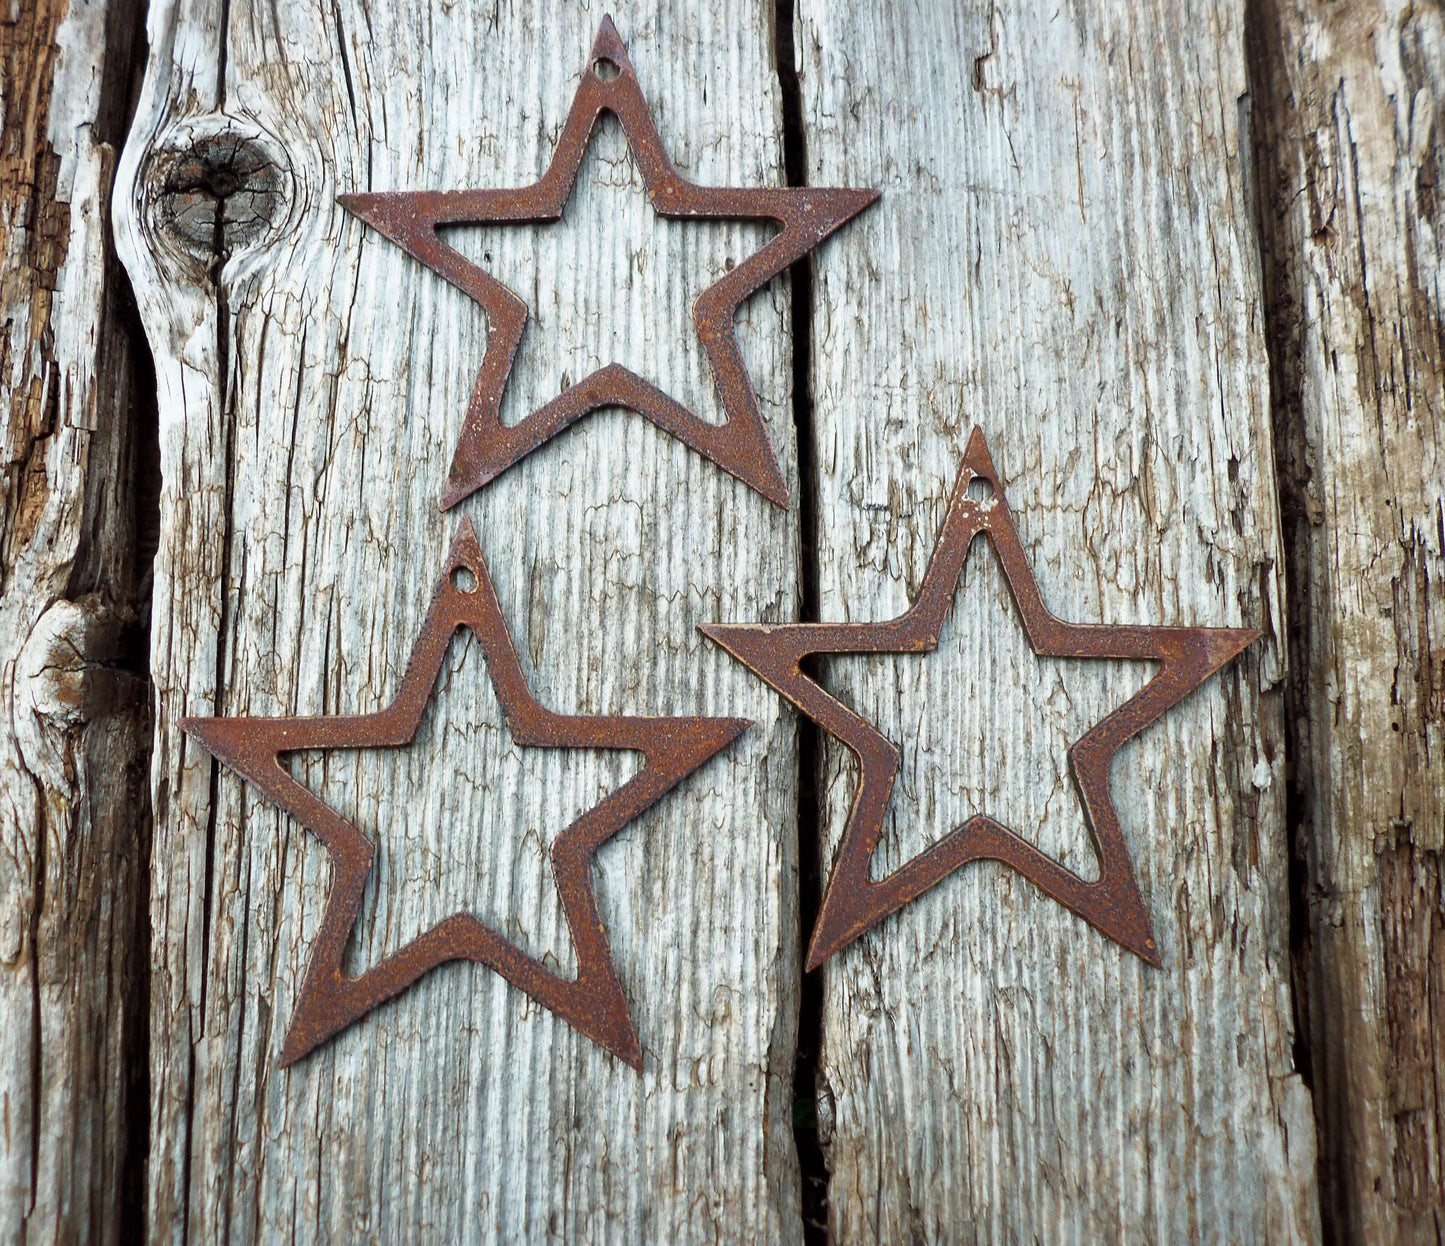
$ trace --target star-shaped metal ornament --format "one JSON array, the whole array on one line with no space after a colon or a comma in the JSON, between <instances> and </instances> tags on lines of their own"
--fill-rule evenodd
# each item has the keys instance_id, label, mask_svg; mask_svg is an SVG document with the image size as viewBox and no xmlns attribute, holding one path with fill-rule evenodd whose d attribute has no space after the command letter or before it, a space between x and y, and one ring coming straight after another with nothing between
<instances>
[{"instance_id":1,"label":"star-shaped metal ornament","mask_svg":"<svg viewBox=\"0 0 1445 1246\"><path fill-rule=\"evenodd\" d=\"M641 1050L598 910L591 878L592 857L597 848L737 738L751 724L743 719L565 715L546 710L531 696L470 522L462 522L394 702L376 713L315 717L218 717L185 719L181 726L220 760L321 839L333 859L332 885L278 1064L286 1068L442 963L465 959L485 965L640 1072ZM357 918L376 846L363 832L291 776L279 758L294 751L403 747L412 741L429 702L452 635L464 627L475 633L512 737L523 747L630 750L644 754L642 770L557 835L550 852L556 885L577 957L577 978L562 979L469 913L457 913L356 977L344 976L341 958Z\"/></svg>"},{"instance_id":2,"label":"star-shaped metal ornament","mask_svg":"<svg viewBox=\"0 0 1445 1246\"><path fill-rule=\"evenodd\" d=\"M916 602L904 615L886 622L766 625L701 625L702 630L843 743L860 759L859 784L806 955L809 971L969 861L991 859L1007 864L1103 933L1157 968L1162 962L1110 793L1110 768L1115 752L1262 635L1253 629L1073 624L1058 619L1046 609L1016 530L981 430L973 429L942 530ZM1140 692L1085 733L1068 751L1072 771L1100 861L1099 878L1086 882L989 816L978 814L881 880L868 877L901 758L900 749L801 670L802 661L813 654L922 653L935 649L972 540L981 533L993 543L1033 651L1039 656L1154 661L1160 668ZM973 480L987 481L993 498L979 501L967 496Z\"/></svg>"},{"instance_id":3,"label":"star-shaped metal ornament","mask_svg":"<svg viewBox=\"0 0 1445 1246\"><path fill-rule=\"evenodd\" d=\"M875 201L880 192L866 189L700 187L682 177L671 165L622 42L610 19L604 18L546 175L525 188L365 193L339 195L338 202L482 305L488 321L488 343L442 497L442 509L449 509L588 413L608 406L637 412L780 506L788 506L788 493L735 338L733 316L745 299ZM648 381L616 363L592 372L512 427L501 424L500 404L529 313L524 300L445 242L437 230L448 225L557 222L561 217L597 122L605 111L618 117L658 215L677 219L773 221L782 230L700 295L693 308L694 327L711 367L727 419L712 425Z\"/></svg>"}]
</instances>

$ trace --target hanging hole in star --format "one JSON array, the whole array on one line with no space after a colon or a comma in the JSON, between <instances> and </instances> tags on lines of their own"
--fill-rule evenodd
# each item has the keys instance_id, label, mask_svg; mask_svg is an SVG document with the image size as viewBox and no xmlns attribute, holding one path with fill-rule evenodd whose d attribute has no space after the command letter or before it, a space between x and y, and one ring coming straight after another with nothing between
<instances>
[{"instance_id":1,"label":"hanging hole in star","mask_svg":"<svg viewBox=\"0 0 1445 1246\"><path fill-rule=\"evenodd\" d=\"M456 566L451 572L450 580L453 586L460 591L466 593L474 593L479 585L476 575L468 566Z\"/></svg>"},{"instance_id":2,"label":"hanging hole in star","mask_svg":"<svg viewBox=\"0 0 1445 1246\"><path fill-rule=\"evenodd\" d=\"M604 81L612 81L618 78L621 72L620 68L613 60L603 57L594 61L592 68L596 77Z\"/></svg>"},{"instance_id":3,"label":"hanging hole in star","mask_svg":"<svg viewBox=\"0 0 1445 1246\"><path fill-rule=\"evenodd\" d=\"M967 489L967 497L976 502L991 502L995 496L995 492L992 482L984 477L976 476L971 479Z\"/></svg>"}]
</instances>

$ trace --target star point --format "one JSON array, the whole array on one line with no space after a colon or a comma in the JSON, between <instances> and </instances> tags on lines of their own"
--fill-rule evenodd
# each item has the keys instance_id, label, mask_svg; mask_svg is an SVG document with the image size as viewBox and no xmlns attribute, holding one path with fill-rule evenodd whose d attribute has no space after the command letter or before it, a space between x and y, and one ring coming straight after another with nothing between
<instances>
[{"instance_id":1,"label":"star point","mask_svg":"<svg viewBox=\"0 0 1445 1246\"><path fill-rule=\"evenodd\" d=\"M639 1072L643 1056L595 899L590 870L595 850L733 742L750 724L746 719L560 714L542 707L533 697L512 643L470 520L462 520L396 696L390 705L374 713L309 717L197 717L182 719L181 728L214 756L322 840L334 864L330 891L279 1058L280 1067L288 1067L435 968L454 959L482 963ZM564 980L468 912L455 913L357 977L346 976L341 965L377 849L365 833L293 777L279 759L288 752L315 750L404 747L412 741L431 698L452 635L465 627L477 637L511 737L522 747L631 750L644 754L642 769L563 830L551 844L552 873L577 957L577 978ZM473 577L469 588L455 582L463 569Z\"/></svg>"}]
</instances>

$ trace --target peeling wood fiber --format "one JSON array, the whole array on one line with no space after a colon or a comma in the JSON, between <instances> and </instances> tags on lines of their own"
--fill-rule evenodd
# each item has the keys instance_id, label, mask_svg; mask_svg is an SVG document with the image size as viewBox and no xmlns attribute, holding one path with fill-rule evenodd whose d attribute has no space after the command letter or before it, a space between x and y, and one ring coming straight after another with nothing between
<instances>
[{"instance_id":1,"label":"peeling wood fiber","mask_svg":"<svg viewBox=\"0 0 1445 1246\"><path fill-rule=\"evenodd\" d=\"M1445 1241L1445 892L1440 888L1445 837L1445 317L1442 313L1441 151L1445 136L1445 19L1438 7L1364 1L1345 6L1270 0L1256 6L1252 41L1261 121L1261 222L1273 337L1272 380L1293 608L1291 701L1301 864L1305 872L1307 939L1302 955L1320 1135L1325 1228L1332 1241Z\"/></svg>"}]
</instances>

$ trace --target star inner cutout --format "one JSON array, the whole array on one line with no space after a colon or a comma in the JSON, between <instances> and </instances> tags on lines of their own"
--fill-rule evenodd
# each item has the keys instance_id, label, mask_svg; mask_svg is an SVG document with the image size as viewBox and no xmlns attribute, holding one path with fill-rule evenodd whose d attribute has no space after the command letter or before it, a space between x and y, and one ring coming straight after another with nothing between
<instances>
[{"instance_id":1,"label":"star inner cutout","mask_svg":"<svg viewBox=\"0 0 1445 1246\"><path fill-rule=\"evenodd\" d=\"M1253 629L1071 624L1054 617L1043 603L980 429L973 429L942 530L916 603L900 618L873 624L701 625L702 630L848 747L860 761L858 786L808 948L805 966L809 971L969 861L989 859L1004 863L1155 968L1163 964L1110 794L1110 768L1115 752L1262 635ZM1098 879L1087 882L990 817L978 814L880 881L868 877L901 759L900 749L801 670L801 661L813 654L919 653L935 650L972 540L981 533L991 540L1033 651L1040 656L1157 661L1157 672L1138 693L1084 734L1069 750L1069 761L1099 860ZM994 495L987 502L967 496L973 480L985 481Z\"/></svg>"},{"instance_id":2,"label":"star inner cutout","mask_svg":"<svg viewBox=\"0 0 1445 1246\"><path fill-rule=\"evenodd\" d=\"M289 1066L436 967L454 959L485 964L576 1029L640 1071L642 1054L597 906L590 872L595 850L733 741L751 724L745 719L563 715L537 704L525 679L469 519L458 531L397 695L390 706L372 714L311 717L219 717L183 719L182 729L322 840L334 862L331 888L281 1053L279 1066ZM557 891L576 952L577 978L561 978L468 912L455 914L356 977L344 976L342 958L358 914L376 848L364 833L294 778L280 762L281 754L307 750L397 748L411 743L429 702L452 635L462 627L472 630L483 653L509 732L522 747L632 750L644 754L640 771L556 836L550 850ZM475 579L469 590L458 583L468 575Z\"/></svg>"},{"instance_id":3,"label":"star inner cutout","mask_svg":"<svg viewBox=\"0 0 1445 1246\"><path fill-rule=\"evenodd\" d=\"M499 406L503 425L509 428L572 385L611 364L645 378L715 428L727 419L705 352L698 348L687 312L702 293L778 232L770 222L670 219L654 211L620 125L609 113L600 116L582 160L575 186L559 222L532 225L515 223L445 227L440 235L465 258L526 299L529 314ZM786 323L786 309L767 298L771 284L744 301L733 320L733 333L752 373L778 352L779 328ZM673 437L665 444L702 462ZM613 408L637 427L633 414Z\"/></svg>"},{"instance_id":4,"label":"star inner cutout","mask_svg":"<svg viewBox=\"0 0 1445 1246\"><path fill-rule=\"evenodd\" d=\"M386 192L342 195L338 202L479 303L488 318L488 343L442 497L442 509L449 509L587 414L606 406L636 411L780 506L788 506L788 493L736 341L733 318L741 302L879 198L879 191L838 188L760 188L700 187L682 177L671 165L621 40L609 18L603 19L547 173L531 187L488 190ZM500 422L501 401L529 313L524 300L445 242L438 230L449 225L555 222L560 219L600 115L607 111L618 118L656 213L669 219L774 221L782 229L697 298L692 317L727 417L722 424L711 424L642 377L615 363L592 372L513 426Z\"/></svg>"}]
</instances>

